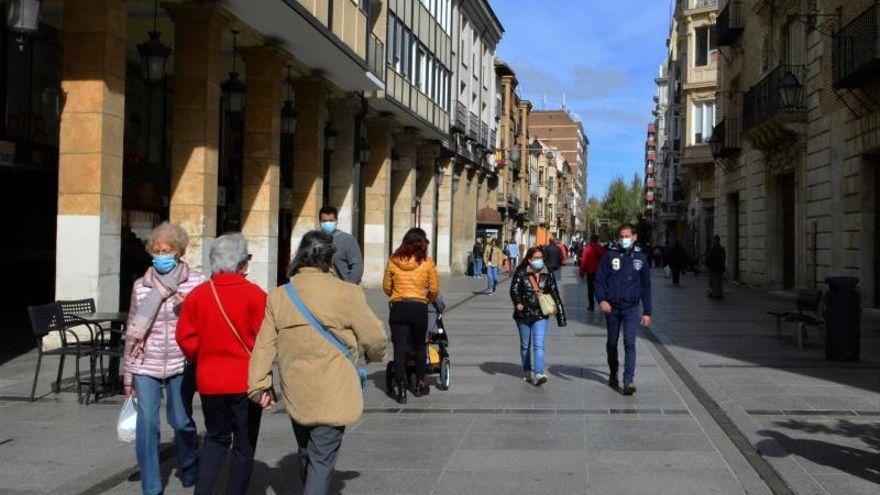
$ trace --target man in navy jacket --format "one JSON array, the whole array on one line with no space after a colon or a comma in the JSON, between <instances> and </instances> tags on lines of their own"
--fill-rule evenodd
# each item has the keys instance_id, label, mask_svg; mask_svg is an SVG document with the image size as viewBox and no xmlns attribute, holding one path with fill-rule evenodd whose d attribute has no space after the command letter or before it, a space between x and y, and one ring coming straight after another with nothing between
<instances>
[{"instance_id":1,"label":"man in navy jacket","mask_svg":"<svg viewBox=\"0 0 880 495\"><path fill-rule=\"evenodd\" d=\"M630 224L624 224L619 231L620 237L618 243L613 243L600 262L596 273L595 286L596 299L605 315L608 334L606 347L610 371L609 386L616 389L619 385L617 374L619 365L617 348L621 327L623 334L625 357L623 378L625 395L632 395L637 391L633 383L636 359L635 343L638 326L650 327L652 312L650 266L646 256L636 246L637 235L635 230Z\"/></svg>"}]
</instances>

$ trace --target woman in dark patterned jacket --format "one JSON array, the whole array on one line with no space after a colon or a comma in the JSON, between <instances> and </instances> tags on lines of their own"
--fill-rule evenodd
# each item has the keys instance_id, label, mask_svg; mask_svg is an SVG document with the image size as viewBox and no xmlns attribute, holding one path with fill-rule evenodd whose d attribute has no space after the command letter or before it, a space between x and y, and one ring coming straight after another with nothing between
<instances>
[{"instance_id":1,"label":"woman in dark patterned jacket","mask_svg":"<svg viewBox=\"0 0 880 495\"><path fill-rule=\"evenodd\" d=\"M544 265L543 254L539 248L532 247L527 252L524 258L515 271L510 288L510 294L514 307L513 317L519 330L521 355L523 367L523 380L538 386L545 384L548 378L544 373L544 342L549 316L543 313L537 297L541 294L550 294L556 302L557 311L555 315L559 327L567 326L565 312L554 277ZM534 349L534 377L532 377L531 352L532 345Z\"/></svg>"}]
</instances>

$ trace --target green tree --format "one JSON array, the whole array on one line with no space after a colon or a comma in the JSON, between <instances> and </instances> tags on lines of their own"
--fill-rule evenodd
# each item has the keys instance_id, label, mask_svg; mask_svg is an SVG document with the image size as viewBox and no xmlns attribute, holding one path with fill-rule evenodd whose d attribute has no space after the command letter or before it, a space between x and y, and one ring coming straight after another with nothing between
<instances>
[{"instance_id":1,"label":"green tree","mask_svg":"<svg viewBox=\"0 0 880 495\"><path fill-rule=\"evenodd\" d=\"M643 183L639 175L635 174L629 184L620 176L611 182L601 201L594 197L588 201L587 210L591 231L598 234L602 240L609 240L615 238L617 234L616 230L622 223L629 223L637 227L644 238L645 230L648 226L644 220L644 192Z\"/></svg>"}]
</instances>

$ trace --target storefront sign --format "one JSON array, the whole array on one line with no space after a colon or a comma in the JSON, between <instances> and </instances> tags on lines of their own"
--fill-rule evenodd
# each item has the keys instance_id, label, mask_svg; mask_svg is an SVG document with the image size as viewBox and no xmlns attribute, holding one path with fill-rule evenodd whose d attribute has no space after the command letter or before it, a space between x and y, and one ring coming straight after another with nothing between
<instances>
[{"instance_id":1,"label":"storefront sign","mask_svg":"<svg viewBox=\"0 0 880 495\"><path fill-rule=\"evenodd\" d=\"M15 143L6 141L0 141L0 166L11 167L15 167L15 162L16 148Z\"/></svg>"}]
</instances>

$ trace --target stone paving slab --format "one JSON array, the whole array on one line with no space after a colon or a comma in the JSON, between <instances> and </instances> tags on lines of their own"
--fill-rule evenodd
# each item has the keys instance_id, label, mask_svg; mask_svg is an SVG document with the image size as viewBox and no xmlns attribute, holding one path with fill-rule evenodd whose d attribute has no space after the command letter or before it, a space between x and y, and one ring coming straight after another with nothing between
<instances>
[{"instance_id":1,"label":"stone paving slab","mask_svg":"<svg viewBox=\"0 0 880 495\"><path fill-rule=\"evenodd\" d=\"M447 305L461 304L445 316L454 368L452 389L399 405L384 393L384 364L371 365L366 415L345 434L333 491L348 494L434 493L673 494L715 494L769 493L740 452L711 420L691 393L657 351L658 344L670 348L714 395L750 421L749 438L791 478L797 493L874 493L877 418L857 415L874 411L879 388L872 385L875 343L868 338L865 365L828 368L818 356L822 349L792 350L757 316L742 317L762 296L734 288L725 305L707 306L693 277L687 277L685 289L671 289L657 276L655 317L660 344L639 336L638 395L628 398L606 387L603 318L586 310L584 288L567 267L561 282L571 324L560 330L551 323L547 345L548 384L538 389L520 380L518 343L505 283L494 297L472 294L484 288L483 282L462 276L442 281ZM121 400L113 397L91 406L79 406L71 393L51 394L33 404L14 400L29 391L34 356L25 355L0 365L0 493L138 493L138 483L127 478L136 471L133 447L115 442L115 422ZM250 493L299 493L294 440L287 415L279 410L264 415ZM387 303L380 291L370 290L367 298L381 319L387 317ZM166 494L187 493L175 478L173 458L163 464L170 480ZM818 442L822 442L862 460L843 465ZM49 359L39 389L47 392L55 359ZM745 407L765 409L766 415L748 415ZM846 413L845 421L824 415L831 412ZM773 360L800 367L772 367ZM806 411L820 411L823 416L804 416ZM197 401L195 420L203 424ZM172 438L163 424L163 440ZM747 335L737 340L737 330Z\"/></svg>"}]
</instances>

